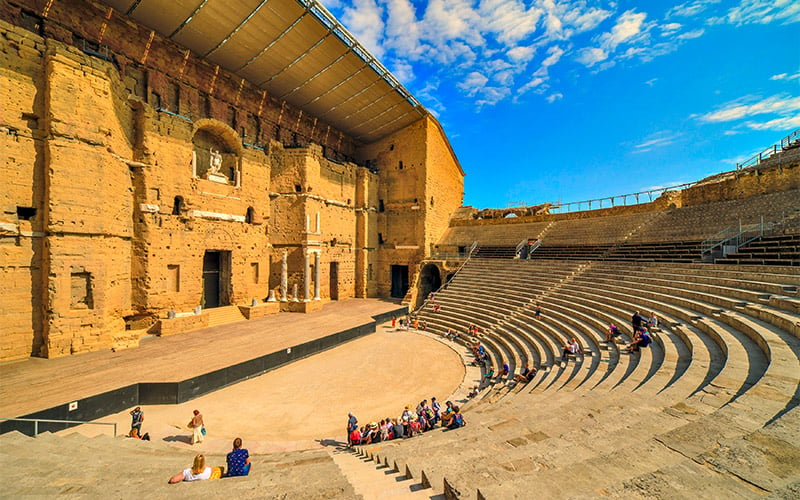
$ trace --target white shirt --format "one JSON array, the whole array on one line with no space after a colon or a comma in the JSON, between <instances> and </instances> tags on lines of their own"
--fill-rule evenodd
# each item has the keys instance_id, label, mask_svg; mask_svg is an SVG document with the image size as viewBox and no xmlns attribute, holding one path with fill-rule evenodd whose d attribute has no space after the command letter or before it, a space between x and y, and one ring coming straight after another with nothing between
<instances>
[{"instance_id":1,"label":"white shirt","mask_svg":"<svg viewBox=\"0 0 800 500\"><path fill-rule=\"evenodd\" d=\"M183 473L184 481L208 480L210 478L212 471L211 467L207 467L199 474L193 474L191 468L185 469Z\"/></svg>"}]
</instances>

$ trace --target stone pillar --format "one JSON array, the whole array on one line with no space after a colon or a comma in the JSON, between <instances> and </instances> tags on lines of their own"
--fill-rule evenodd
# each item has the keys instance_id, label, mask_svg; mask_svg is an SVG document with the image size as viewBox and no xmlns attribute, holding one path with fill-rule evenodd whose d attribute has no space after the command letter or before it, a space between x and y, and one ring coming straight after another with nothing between
<instances>
[{"instance_id":1,"label":"stone pillar","mask_svg":"<svg viewBox=\"0 0 800 500\"><path fill-rule=\"evenodd\" d=\"M320 214L318 211L316 214L316 233L321 233L320 222Z\"/></svg>"},{"instance_id":2,"label":"stone pillar","mask_svg":"<svg viewBox=\"0 0 800 500\"><path fill-rule=\"evenodd\" d=\"M320 252L315 252L314 265L315 265L314 282L314 300L321 300L320 295L320 274L321 276L320 267ZM317 222L319 222L319 214L318 216Z\"/></svg>"},{"instance_id":3,"label":"stone pillar","mask_svg":"<svg viewBox=\"0 0 800 500\"><path fill-rule=\"evenodd\" d=\"M293 286L293 302L299 302L298 293L298 287L297 283L294 283Z\"/></svg>"},{"instance_id":4,"label":"stone pillar","mask_svg":"<svg viewBox=\"0 0 800 500\"><path fill-rule=\"evenodd\" d=\"M281 302L287 302L288 286L288 252L284 249L282 254L281 273Z\"/></svg>"},{"instance_id":5,"label":"stone pillar","mask_svg":"<svg viewBox=\"0 0 800 500\"><path fill-rule=\"evenodd\" d=\"M304 255L304 290L303 301L307 302L310 301L310 281L311 277L310 272L310 260L308 252L306 249L303 249Z\"/></svg>"},{"instance_id":6,"label":"stone pillar","mask_svg":"<svg viewBox=\"0 0 800 500\"><path fill-rule=\"evenodd\" d=\"M310 215L306 214L305 219L305 232L308 233L310 232Z\"/></svg>"}]
</instances>

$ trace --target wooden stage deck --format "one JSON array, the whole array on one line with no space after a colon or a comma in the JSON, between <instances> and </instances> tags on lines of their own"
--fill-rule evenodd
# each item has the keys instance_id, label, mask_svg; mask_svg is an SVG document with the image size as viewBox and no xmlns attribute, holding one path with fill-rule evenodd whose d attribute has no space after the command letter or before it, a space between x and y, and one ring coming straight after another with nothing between
<instances>
[{"instance_id":1,"label":"wooden stage deck","mask_svg":"<svg viewBox=\"0 0 800 500\"><path fill-rule=\"evenodd\" d=\"M310 314L282 313L268 317L213 327L167 337L143 338L140 347L116 352L101 351L53 359L30 358L0 363L0 417L15 417L139 382L176 382L245 361L373 321L372 317L401 307L398 301L381 299L352 299L327 303L322 310Z\"/></svg>"}]
</instances>

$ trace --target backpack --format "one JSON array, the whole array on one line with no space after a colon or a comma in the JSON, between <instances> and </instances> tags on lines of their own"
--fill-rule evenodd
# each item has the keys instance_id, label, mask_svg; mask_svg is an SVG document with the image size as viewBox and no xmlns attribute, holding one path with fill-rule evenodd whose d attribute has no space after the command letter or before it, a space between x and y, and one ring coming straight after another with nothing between
<instances>
[{"instance_id":1,"label":"backpack","mask_svg":"<svg viewBox=\"0 0 800 500\"><path fill-rule=\"evenodd\" d=\"M455 415L454 416L455 422L458 427L464 426L463 425L463 416L459 413Z\"/></svg>"},{"instance_id":2,"label":"backpack","mask_svg":"<svg viewBox=\"0 0 800 500\"><path fill-rule=\"evenodd\" d=\"M649 346L650 345L652 341L649 335L642 335L640 343L640 346L645 347Z\"/></svg>"}]
</instances>

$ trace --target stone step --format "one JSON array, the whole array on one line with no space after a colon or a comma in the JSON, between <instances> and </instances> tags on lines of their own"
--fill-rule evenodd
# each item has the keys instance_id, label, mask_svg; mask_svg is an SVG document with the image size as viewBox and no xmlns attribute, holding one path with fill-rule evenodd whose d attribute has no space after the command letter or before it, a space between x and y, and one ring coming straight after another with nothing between
<instances>
[{"instance_id":1,"label":"stone step","mask_svg":"<svg viewBox=\"0 0 800 500\"><path fill-rule=\"evenodd\" d=\"M408 478L402 472L397 472L385 465L375 463L372 459L361 457L355 450L347 449L338 449L330 453L331 457L359 496L365 500L371 500L391 498L437 498L430 486L425 486L412 478Z\"/></svg>"}]
</instances>

